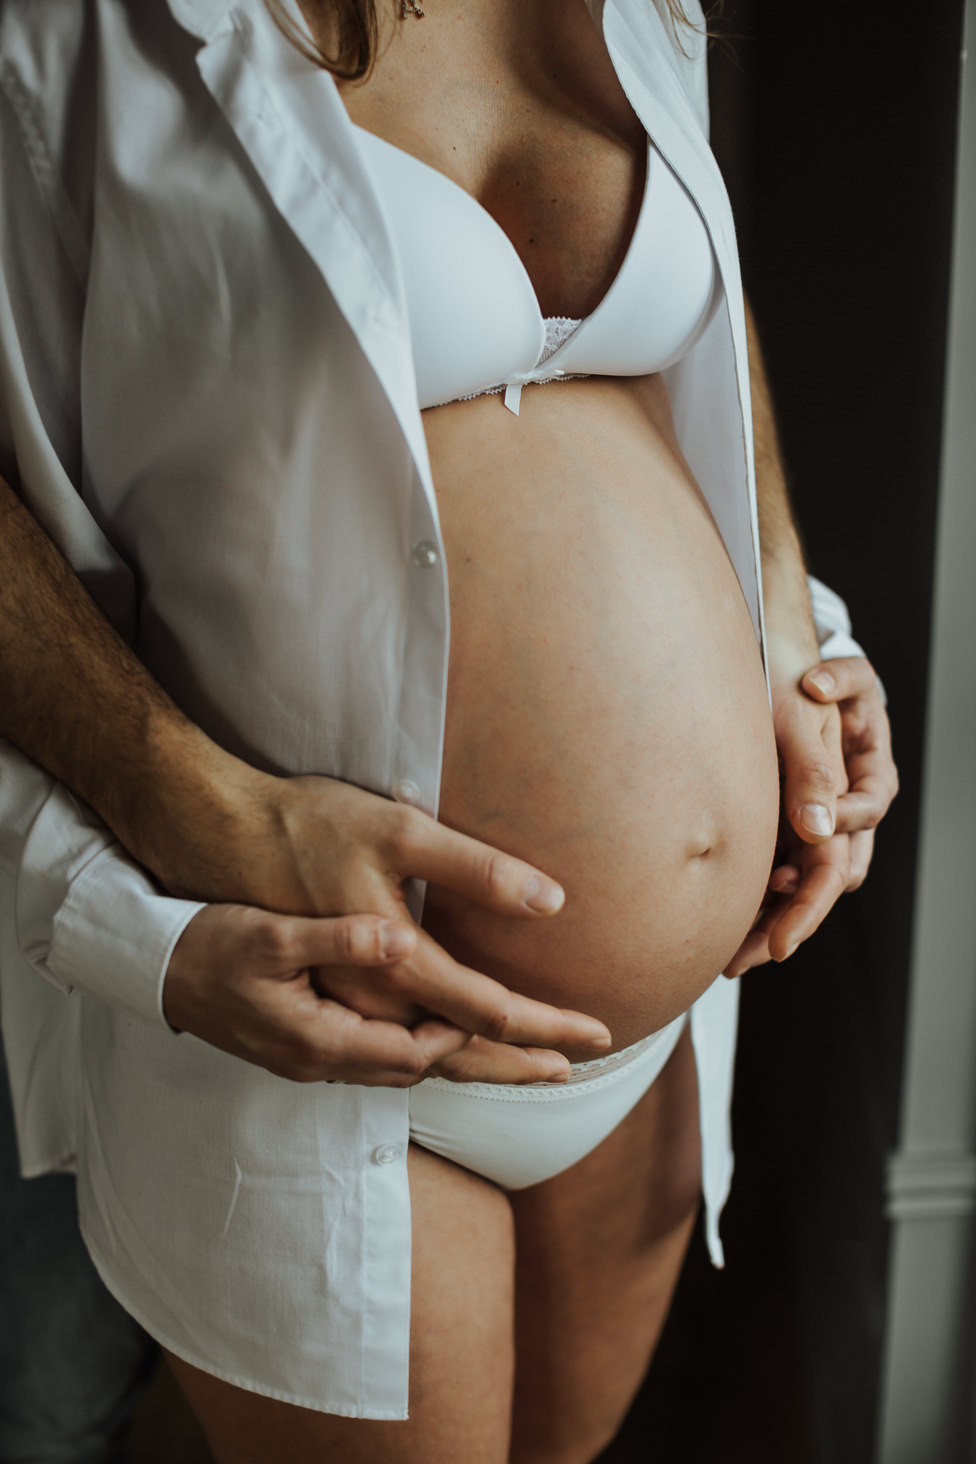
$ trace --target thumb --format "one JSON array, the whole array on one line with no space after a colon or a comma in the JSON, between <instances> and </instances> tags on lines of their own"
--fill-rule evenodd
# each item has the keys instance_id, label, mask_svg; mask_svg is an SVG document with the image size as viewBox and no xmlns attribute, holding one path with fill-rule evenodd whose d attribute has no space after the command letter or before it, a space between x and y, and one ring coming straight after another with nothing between
<instances>
[{"instance_id":1,"label":"thumb","mask_svg":"<svg viewBox=\"0 0 976 1464\"><path fill-rule=\"evenodd\" d=\"M783 801L785 814L795 834L806 843L819 843L831 837L835 831L837 798L841 782L827 741L822 709L809 701L805 704L797 697L796 704L777 722L777 743L783 770Z\"/></svg>"},{"instance_id":2,"label":"thumb","mask_svg":"<svg viewBox=\"0 0 976 1464\"><path fill-rule=\"evenodd\" d=\"M819 663L804 674L801 684L805 694L820 703L834 703L866 695L874 691L877 686L876 672L870 662L865 657L842 657Z\"/></svg>"}]
</instances>

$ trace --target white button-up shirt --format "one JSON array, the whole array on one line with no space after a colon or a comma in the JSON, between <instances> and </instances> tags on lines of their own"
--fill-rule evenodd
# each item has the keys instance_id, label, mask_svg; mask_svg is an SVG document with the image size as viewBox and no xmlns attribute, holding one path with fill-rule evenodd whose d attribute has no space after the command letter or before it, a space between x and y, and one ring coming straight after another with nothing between
<instances>
[{"instance_id":1,"label":"white button-up shirt","mask_svg":"<svg viewBox=\"0 0 976 1464\"><path fill-rule=\"evenodd\" d=\"M97 598L185 710L230 750L272 771L336 776L437 813L449 633L446 567L414 378L399 263L335 84L286 42L258 0L5 0L0 19L0 464ZM85 807L10 747L0 749L0 952L4 1025L25 1173L76 1167L85 1239L110 1288L173 1351L232 1381L334 1413L396 1418L406 1411L409 1296L408 1096L403 1091L290 1084L166 1027L159 1000L169 952L198 905L162 896ZM667 377L679 437L722 533L761 634L745 325L730 210L707 140L704 41L690 32L675 39L663 0L589 0L634 111L700 208L712 239L727 302L697 346ZM700 1073L709 1245L720 1258L717 1221L731 1175L728 1117L735 1025L736 986L720 980L692 1009L692 1030Z\"/></svg>"}]
</instances>

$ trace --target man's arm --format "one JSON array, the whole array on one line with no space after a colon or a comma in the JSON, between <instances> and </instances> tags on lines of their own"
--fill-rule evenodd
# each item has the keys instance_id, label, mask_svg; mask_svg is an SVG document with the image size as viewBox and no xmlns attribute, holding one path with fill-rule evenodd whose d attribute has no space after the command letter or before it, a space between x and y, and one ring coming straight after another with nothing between
<instances>
[{"instance_id":1,"label":"man's arm","mask_svg":"<svg viewBox=\"0 0 976 1464\"><path fill-rule=\"evenodd\" d=\"M181 713L88 596L75 574L10 486L0 477L0 733L86 801L144 866L168 883L153 841L152 800L156 785L174 785L187 799L200 798L211 814L220 750Z\"/></svg>"},{"instance_id":2,"label":"man's arm","mask_svg":"<svg viewBox=\"0 0 976 1464\"><path fill-rule=\"evenodd\" d=\"M802 549L789 498L781 450L767 374L752 310L746 303L746 313L750 371L757 498L768 656L771 674L784 683L795 677L797 681L820 657Z\"/></svg>"},{"instance_id":3,"label":"man's arm","mask_svg":"<svg viewBox=\"0 0 976 1464\"><path fill-rule=\"evenodd\" d=\"M732 977L768 959L783 960L815 930L841 893L863 881L871 855L873 832L897 791L897 775L891 755L887 717L870 664L862 658L847 658L832 665L821 660L802 551L790 505L772 402L754 319L747 304L747 313L760 539L763 572L768 666L777 743L782 767L784 834L769 885L770 897L762 917L726 970Z\"/></svg>"},{"instance_id":4,"label":"man's arm","mask_svg":"<svg viewBox=\"0 0 976 1464\"><path fill-rule=\"evenodd\" d=\"M327 778L274 778L221 750L179 711L97 609L72 571L8 486L0 479L0 737L5 737L84 798L162 885L180 895L214 903L192 914L173 951L163 996L169 1022L283 1075L365 1082L416 1081L435 1062L452 1076L514 1082L560 1077L568 1063L548 1047L607 1046L606 1029L592 1019L535 1003L459 966L409 920L403 886L414 877L437 883L500 913L534 919L555 913L563 901L558 885L523 862L439 825L422 813ZM53 809L42 795L18 826L0 829L0 862L23 884L21 906L41 929L50 888L60 886L15 847L53 846L38 834L38 823L72 817L70 799ZM123 856L104 858L112 840L87 825L85 899L113 906L112 882L132 877ZM0 742L0 792L30 766ZM83 932L107 924L101 905L75 927ZM151 897L127 888L128 909ZM422 1010L445 1020L418 1021Z\"/></svg>"}]
</instances>

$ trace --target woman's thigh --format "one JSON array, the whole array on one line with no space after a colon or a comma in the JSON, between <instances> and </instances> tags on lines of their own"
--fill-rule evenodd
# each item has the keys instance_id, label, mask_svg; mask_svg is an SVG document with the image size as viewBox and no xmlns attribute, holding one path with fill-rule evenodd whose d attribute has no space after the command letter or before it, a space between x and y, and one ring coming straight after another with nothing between
<instances>
[{"instance_id":1,"label":"woman's thigh","mask_svg":"<svg viewBox=\"0 0 976 1464\"><path fill-rule=\"evenodd\" d=\"M699 1206L701 1172L697 1074L687 1026L670 1060L647 1094L606 1140L576 1165L549 1181L510 1195L516 1226L517 1266L516 1321L517 1363L512 1464L585 1464L610 1442L644 1376L665 1319Z\"/></svg>"},{"instance_id":2,"label":"woman's thigh","mask_svg":"<svg viewBox=\"0 0 976 1464\"><path fill-rule=\"evenodd\" d=\"M464 1460L466 1464L506 1464L508 1449L513 1375L513 1229L509 1201L496 1187L436 1156L411 1146L409 1162L413 1229L410 1383L410 1419L404 1422L350 1419L294 1407L232 1386L170 1356L170 1365L206 1432L218 1464L266 1464L269 1459L287 1459L290 1464L429 1464L433 1460Z\"/></svg>"}]
</instances>

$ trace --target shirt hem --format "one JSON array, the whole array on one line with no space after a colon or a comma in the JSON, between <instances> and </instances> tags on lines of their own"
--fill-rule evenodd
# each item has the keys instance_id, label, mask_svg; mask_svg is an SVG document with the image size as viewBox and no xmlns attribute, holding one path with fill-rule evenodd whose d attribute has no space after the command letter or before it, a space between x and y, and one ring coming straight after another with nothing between
<instances>
[{"instance_id":1,"label":"shirt hem","mask_svg":"<svg viewBox=\"0 0 976 1464\"><path fill-rule=\"evenodd\" d=\"M409 1417L406 1410L368 1410L344 1405L330 1406L320 1400L276 1388L219 1368L172 1339L144 1313L127 1299L125 1288L116 1282L111 1269L89 1237L83 1224L78 1225L91 1260L103 1284L129 1315L161 1346L183 1361L209 1375L245 1391L298 1407L336 1416L379 1421L404 1421Z\"/></svg>"}]
</instances>

